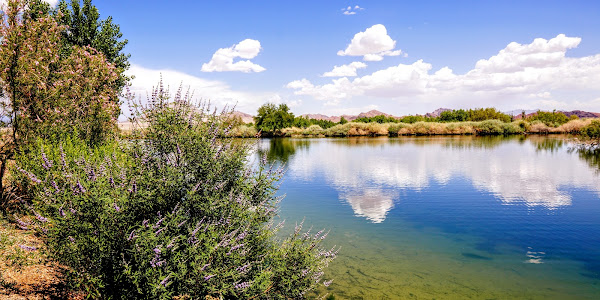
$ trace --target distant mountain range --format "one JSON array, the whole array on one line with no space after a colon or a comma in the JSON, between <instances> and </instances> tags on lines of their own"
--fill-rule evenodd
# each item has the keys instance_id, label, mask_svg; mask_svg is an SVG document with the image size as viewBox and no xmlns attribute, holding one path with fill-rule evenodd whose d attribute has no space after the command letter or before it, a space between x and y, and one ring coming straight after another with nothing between
<instances>
[{"instance_id":1,"label":"distant mountain range","mask_svg":"<svg viewBox=\"0 0 600 300\"><path fill-rule=\"evenodd\" d=\"M371 117L382 115L399 119L403 117L394 116L377 110L371 110L367 112L361 112L360 114L356 115L329 116L321 114L304 114L300 116L311 119L326 120L336 123L340 121L343 116L347 121L352 121L358 118ZM558 111L563 113L567 116L576 115L580 118L600 118L600 113L589 112L578 110L572 111ZM503 113L514 116L516 120L521 118L521 113L525 111L527 117L537 113L538 110L512 110ZM244 123L248 123L253 122L253 116L249 114L237 111L233 111L231 115L241 118ZM423 115L426 117L439 117L442 112L446 111L450 111L453 109L445 108L440 108Z\"/></svg>"}]
</instances>

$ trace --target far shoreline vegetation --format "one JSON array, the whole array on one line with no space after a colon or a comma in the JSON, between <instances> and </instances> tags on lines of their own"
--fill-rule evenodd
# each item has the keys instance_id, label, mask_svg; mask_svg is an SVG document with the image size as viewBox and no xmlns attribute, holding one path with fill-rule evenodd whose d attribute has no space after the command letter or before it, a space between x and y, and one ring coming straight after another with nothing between
<instances>
[{"instance_id":1,"label":"far shoreline vegetation","mask_svg":"<svg viewBox=\"0 0 600 300\"><path fill-rule=\"evenodd\" d=\"M494 108L486 108L450 110L443 111L437 116L413 116L395 117L383 114L370 117L360 117L348 122L342 115L339 122L294 115L286 104L275 105L268 103L259 108L257 116L253 117L254 122L245 123L240 116L230 113L228 120L231 129L220 136L242 138L267 137L336 137L379 136L460 135L508 135L531 134L571 134L597 138L600 130L600 118L580 118L576 115L567 116L562 112L554 111L550 112L540 111L528 115L524 112L516 117L500 112ZM122 125L123 133L127 136L129 130Z\"/></svg>"}]
</instances>

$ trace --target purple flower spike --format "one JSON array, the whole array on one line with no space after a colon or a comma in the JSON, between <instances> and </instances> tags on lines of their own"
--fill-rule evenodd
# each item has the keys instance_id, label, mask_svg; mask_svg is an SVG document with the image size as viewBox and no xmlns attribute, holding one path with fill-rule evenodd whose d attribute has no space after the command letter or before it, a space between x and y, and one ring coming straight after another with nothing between
<instances>
[{"instance_id":1,"label":"purple flower spike","mask_svg":"<svg viewBox=\"0 0 600 300\"><path fill-rule=\"evenodd\" d=\"M19 245L19 247L27 251L36 251L37 249L36 247L23 245Z\"/></svg>"},{"instance_id":2,"label":"purple flower spike","mask_svg":"<svg viewBox=\"0 0 600 300\"><path fill-rule=\"evenodd\" d=\"M333 281L333 279L329 281L324 281L323 283L325 287L328 287Z\"/></svg>"},{"instance_id":3,"label":"purple flower spike","mask_svg":"<svg viewBox=\"0 0 600 300\"><path fill-rule=\"evenodd\" d=\"M241 283L234 285L234 288L237 289L244 289L248 288L251 284L251 282L244 282L242 283Z\"/></svg>"},{"instance_id":4,"label":"purple flower spike","mask_svg":"<svg viewBox=\"0 0 600 300\"><path fill-rule=\"evenodd\" d=\"M214 277L216 275L206 275L208 276L204 276L204 280L207 281Z\"/></svg>"},{"instance_id":5,"label":"purple flower spike","mask_svg":"<svg viewBox=\"0 0 600 300\"><path fill-rule=\"evenodd\" d=\"M120 212L120 208L115 202L113 205L114 209L118 212Z\"/></svg>"},{"instance_id":6,"label":"purple flower spike","mask_svg":"<svg viewBox=\"0 0 600 300\"><path fill-rule=\"evenodd\" d=\"M43 160L44 161L42 165L44 169L49 170L53 165L52 161L49 160L44 152L43 151L41 155Z\"/></svg>"},{"instance_id":7,"label":"purple flower spike","mask_svg":"<svg viewBox=\"0 0 600 300\"><path fill-rule=\"evenodd\" d=\"M170 278L170 275L169 275L163 279L160 283L162 286L166 287L167 284Z\"/></svg>"}]
</instances>

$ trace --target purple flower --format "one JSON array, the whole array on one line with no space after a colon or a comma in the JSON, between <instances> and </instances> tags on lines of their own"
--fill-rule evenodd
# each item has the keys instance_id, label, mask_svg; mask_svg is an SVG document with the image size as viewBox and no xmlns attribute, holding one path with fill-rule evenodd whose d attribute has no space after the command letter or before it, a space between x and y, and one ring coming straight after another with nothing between
<instances>
[{"instance_id":1,"label":"purple flower","mask_svg":"<svg viewBox=\"0 0 600 300\"><path fill-rule=\"evenodd\" d=\"M115 203L113 203L113 205L114 209L118 212L120 212L120 210L119 206Z\"/></svg>"},{"instance_id":2,"label":"purple flower","mask_svg":"<svg viewBox=\"0 0 600 300\"><path fill-rule=\"evenodd\" d=\"M166 287L166 283L167 284L170 277L170 275L169 275L163 279L160 283L161 285Z\"/></svg>"},{"instance_id":3,"label":"purple flower","mask_svg":"<svg viewBox=\"0 0 600 300\"><path fill-rule=\"evenodd\" d=\"M132 230L132 231L129 236L127 240L130 241L138 236L135 235L135 230Z\"/></svg>"},{"instance_id":4,"label":"purple flower","mask_svg":"<svg viewBox=\"0 0 600 300\"><path fill-rule=\"evenodd\" d=\"M167 249L169 249L173 247L174 247L176 239L176 238L177 237L173 238L167 246Z\"/></svg>"},{"instance_id":5,"label":"purple flower","mask_svg":"<svg viewBox=\"0 0 600 300\"><path fill-rule=\"evenodd\" d=\"M160 229L155 232L155 236L157 236L167 227L164 227Z\"/></svg>"},{"instance_id":6,"label":"purple flower","mask_svg":"<svg viewBox=\"0 0 600 300\"><path fill-rule=\"evenodd\" d=\"M35 213L36 217L36 219L40 221L41 222L48 222L48 219L42 216L37 213Z\"/></svg>"},{"instance_id":7,"label":"purple flower","mask_svg":"<svg viewBox=\"0 0 600 300\"><path fill-rule=\"evenodd\" d=\"M56 182L54 181L51 182L51 183L54 189L55 189L55 193L59 193L60 191L60 190Z\"/></svg>"},{"instance_id":8,"label":"purple flower","mask_svg":"<svg viewBox=\"0 0 600 300\"><path fill-rule=\"evenodd\" d=\"M62 217L66 216L65 215L65 213L62 207L60 207L59 210L59 215Z\"/></svg>"},{"instance_id":9,"label":"purple flower","mask_svg":"<svg viewBox=\"0 0 600 300\"><path fill-rule=\"evenodd\" d=\"M30 223L23 222L23 221L18 218L15 218L17 222L18 227L24 230L29 230L28 225L30 225Z\"/></svg>"},{"instance_id":10,"label":"purple flower","mask_svg":"<svg viewBox=\"0 0 600 300\"><path fill-rule=\"evenodd\" d=\"M142 226L147 227L149 220L145 219L144 221L143 219Z\"/></svg>"},{"instance_id":11,"label":"purple flower","mask_svg":"<svg viewBox=\"0 0 600 300\"><path fill-rule=\"evenodd\" d=\"M26 170L19 168L19 171L25 175L32 181L35 183L41 183L41 179L40 181L35 175L31 173L26 171Z\"/></svg>"},{"instance_id":12,"label":"purple flower","mask_svg":"<svg viewBox=\"0 0 600 300\"><path fill-rule=\"evenodd\" d=\"M23 245L19 245L19 247L27 251L36 251L37 249L36 247Z\"/></svg>"},{"instance_id":13,"label":"purple flower","mask_svg":"<svg viewBox=\"0 0 600 300\"><path fill-rule=\"evenodd\" d=\"M210 266L210 263L208 263L204 265L203 266L200 270L203 271L209 266Z\"/></svg>"},{"instance_id":14,"label":"purple flower","mask_svg":"<svg viewBox=\"0 0 600 300\"><path fill-rule=\"evenodd\" d=\"M75 243L75 239L73 237L69 236L68 239L69 239L71 243Z\"/></svg>"},{"instance_id":15,"label":"purple flower","mask_svg":"<svg viewBox=\"0 0 600 300\"><path fill-rule=\"evenodd\" d=\"M157 247L152 250L156 253L155 254L159 255L161 252L161 250Z\"/></svg>"},{"instance_id":16,"label":"purple flower","mask_svg":"<svg viewBox=\"0 0 600 300\"><path fill-rule=\"evenodd\" d=\"M75 209L71 208L70 207L70 211L72 214L76 214L77 212Z\"/></svg>"},{"instance_id":17,"label":"purple flower","mask_svg":"<svg viewBox=\"0 0 600 300\"><path fill-rule=\"evenodd\" d=\"M63 168L63 169L67 167L66 160L66 153L65 155L64 150L61 144L59 147L61 155L61 161Z\"/></svg>"},{"instance_id":18,"label":"purple flower","mask_svg":"<svg viewBox=\"0 0 600 300\"><path fill-rule=\"evenodd\" d=\"M207 281L215 276L216 275L206 275L208 276L204 276L204 281Z\"/></svg>"},{"instance_id":19,"label":"purple flower","mask_svg":"<svg viewBox=\"0 0 600 300\"><path fill-rule=\"evenodd\" d=\"M53 165L52 161L49 160L44 152L41 153L41 154L43 161L44 161L42 165L45 168L43 169L49 170Z\"/></svg>"},{"instance_id":20,"label":"purple flower","mask_svg":"<svg viewBox=\"0 0 600 300\"><path fill-rule=\"evenodd\" d=\"M249 263L243 266L239 266L241 267L236 268L236 272L237 271L241 273L244 273L251 264Z\"/></svg>"},{"instance_id":21,"label":"purple flower","mask_svg":"<svg viewBox=\"0 0 600 300\"><path fill-rule=\"evenodd\" d=\"M80 181L78 179L77 184L73 191L73 195L82 194L86 192L85 188L81 185Z\"/></svg>"},{"instance_id":22,"label":"purple flower","mask_svg":"<svg viewBox=\"0 0 600 300\"><path fill-rule=\"evenodd\" d=\"M154 229L158 228L158 226L159 228L162 222L163 222L164 218L160 218L162 219L158 220L156 224L154 225L153 226Z\"/></svg>"},{"instance_id":23,"label":"purple flower","mask_svg":"<svg viewBox=\"0 0 600 300\"><path fill-rule=\"evenodd\" d=\"M244 282L242 283L241 283L234 285L234 288L237 289L244 289L248 288L251 284L251 282Z\"/></svg>"},{"instance_id":24,"label":"purple flower","mask_svg":"<svg viewBox=\"0 0 600 300\"><path fill-rule=\"evenodd\" d=\"M327 287L333 282L333 278L332 280L326 281L323 282L324 286Z\"/></svg>"}]
</instances>

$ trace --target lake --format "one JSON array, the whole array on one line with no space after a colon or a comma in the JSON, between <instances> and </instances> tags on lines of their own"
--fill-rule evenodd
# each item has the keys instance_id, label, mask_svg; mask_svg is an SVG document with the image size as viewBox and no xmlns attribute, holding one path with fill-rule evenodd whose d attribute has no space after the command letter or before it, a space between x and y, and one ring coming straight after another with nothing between
<instances>
[{"instance_id":1,"label":"lake","mask_svg":"<svg viewBox=\"0 0 600 300\"><path fill-rule=\"evenodd\" d=\"M266 155L270 163L286 165L287 170L280 187L280 194L286 194L280 205L280 218L287 220L282 234L292 231L295 224L305 219L305 229L313 225L313 233L323 228L330 231L324 246L342 246L339 255L326 271L325 279L335 279L328 288L321 285L320 292L333 294L338 299L600 299L600 166L598 158L571 151L568 138L564 136L517 136L507 137L433 136L429 137L367 138L264 139L258 141L258 155Z\"/></svg>"}]
</instances>

